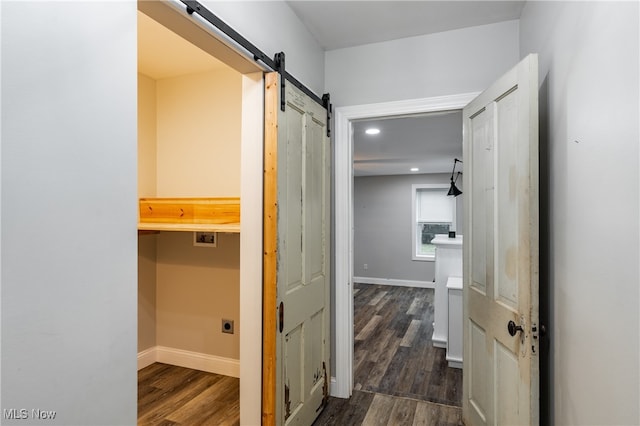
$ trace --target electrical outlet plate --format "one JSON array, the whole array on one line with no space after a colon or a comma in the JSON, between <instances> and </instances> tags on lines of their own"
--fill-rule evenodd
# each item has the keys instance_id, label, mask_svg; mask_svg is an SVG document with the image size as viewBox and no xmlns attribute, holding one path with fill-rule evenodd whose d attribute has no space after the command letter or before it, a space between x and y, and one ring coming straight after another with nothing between
<instances>
[{"instance_id":1,"label":"electrical outlet plate","mask_svg":"<svg viewBox=\"0 0 640 426\"><path fill-rule=\"evenodd\" d=\"M232 320L226 319L222 319L222 327L221 331L224 333L230 334L234 334L234 321Z\"/></svg>"},{"instance_id":2,"label":"electrical outlet plate","mask_svg":"<svg viewBox=\"0 0 640 426\"><path fill-rule=\"evenodd\" d=\"M194 232L194 243L193 241L194 246L205 247L217 247L217 242L218 238L217 233L213 232Z\"/></svg>"}]
</instances>

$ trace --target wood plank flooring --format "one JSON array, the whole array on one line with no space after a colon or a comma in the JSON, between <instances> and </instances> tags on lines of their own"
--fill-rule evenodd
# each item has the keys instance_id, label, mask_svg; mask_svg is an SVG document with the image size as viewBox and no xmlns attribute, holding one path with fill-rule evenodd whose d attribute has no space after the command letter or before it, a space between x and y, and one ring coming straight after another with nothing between
<instances>
[{"instance_id":1,"label":"wood plank flooring","mask_svg":"<svg viewBox=\"0 0 640 426\"><path fill-rule=\"evenodd\" d=\"M355 337L354 354L354 389L394 396L398 396L452 406L461 406L462 394L462 370L448 367L445 349L434 347L431 339L433 331L433 289L428 289L361 284L355 283L354 288L354 333Z\"/></svg>"},{"instance_id":2,"label":"wood plank flooring","mask_svg":"<svg viewBox=\"0 0 640 426\"><path fill-rule=\"evenodd\" d=\"M354 389L351 399L330 398L327 407L313 425L378 425L401 426L425 425L452 426L461 425L462 370L448 367L445 350L433 347L431 337L433 330L433 289L425 289L361 284L355 283L354 288Z\"/></svg>"},{"instance_id":3,"label":"wood plank flooring","mask_svg":"<svg viewBox=\"0 0 640 426\"><path fill-rule=\"evenodd\" d=\"M154 363L138 372L138 425L151 426L239 425L239 379L160 363Z\"/></svg>"},{"instance_id":4,"label":"wood plank flooring","mask_svg":"<svg viewBox=\"0 0 640 426\"><path fill-rule=\"evenodd\" d=\"M431 340L433 317L433 290L413 288L355 284L354 311L354 381L355 389L350 399L330 398L327 406L313 426L332 425L348 426L363 425L415 426L420 425L461 426L462 370L447 367L444 349L434 348ZM190 425L239 425L239 379L158 363L138 371L138 425L177 426Z\"/></svg>"},{"instance_id":5,"label":"wood plank flooring","mask_svg":"<svg viewBox=\"0 0 640 426\"><path fill-rule=\"evenodd\" d=\"M355 426L359 425L368 426L374 425L401 426L463 426L460 407L449 406L402 397L398 397L361 391L354 391L351 399L330 398L328 405L312 426Z\"/></svg>"}]
</instances>

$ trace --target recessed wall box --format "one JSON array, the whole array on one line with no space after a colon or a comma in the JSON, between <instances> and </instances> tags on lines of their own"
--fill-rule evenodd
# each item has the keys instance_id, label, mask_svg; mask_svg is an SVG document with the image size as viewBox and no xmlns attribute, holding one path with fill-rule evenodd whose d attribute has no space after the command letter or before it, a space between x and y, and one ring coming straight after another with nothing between
<instances>
[{"instance_id":1,"label":"recessed wall box","mask_svg":"<svg viewBox=\"0 0 640 426\"><path fill-rule=\"evenodd\" d=\"M194 232L194 246L209 247L217 247L217 232Z\"/></svg>"},{"instance_id":2,"label":"recessed wall box","mask_svg":"<svg viewBox=\"0 0 640 426\"><path fill-rule=\"evenodd\" d=\"M234 321L232 320L226 319L222 319L222 333L234 334Z\"/></svg>"}]
</instances>

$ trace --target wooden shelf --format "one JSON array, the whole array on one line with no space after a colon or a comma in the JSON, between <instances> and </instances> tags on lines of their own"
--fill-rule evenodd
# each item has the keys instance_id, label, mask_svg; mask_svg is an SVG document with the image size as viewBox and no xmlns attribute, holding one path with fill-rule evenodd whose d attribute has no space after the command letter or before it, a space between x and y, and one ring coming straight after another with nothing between
<instances>
[{"instance_id":1,"label":"wooden shelf","mask_svg":"<svg viewBox=\"0 0 640 426\"><path fill-rule=\"evenodd\" d=\"M138 231L184 231L207 232L221 232L240 233L240 198L141 198L139 202L139 218Z\"/></svg>"}]
</instances>

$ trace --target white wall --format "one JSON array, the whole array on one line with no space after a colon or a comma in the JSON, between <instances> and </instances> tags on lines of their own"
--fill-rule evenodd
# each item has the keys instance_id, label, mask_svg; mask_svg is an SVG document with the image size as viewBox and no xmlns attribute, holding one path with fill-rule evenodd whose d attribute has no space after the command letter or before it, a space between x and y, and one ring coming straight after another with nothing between
<instances>
[{"instance_id":1,"label":"white wall","mask_svg":"<svg viewBox=\"0 0 640 426\"><path fill-rule=\"evenodd\" d=\"M331 93L332 103L336 106L356 105L481 91L518 61L518 20L500 23L353 47L329 51L325 55L325 90Z\"/></svg>"},{"instance_id":2,"label":"white wall","mask_svg":"<svg viewBox=\"0 0 640 426\"><path fill-rule=\"evenodd\" d=\"M1 170L2 200L2 281L1 285L2 305L2 409L57 410L57 416L46 424L127 425L136 424L136 215L136 6L134 2L83 3L77 2L2 2L2 161ZM33 420L3 420L3 424L34 424Z\"/></svg>"},{"instance_id":3,"label":"white wall","mask_svg":"<svg viewBox=\"0 0 640 426\"><path fill-rule=\"evenodd\" d=\"M284 1L209 1L200 2L215 14L272 59L276 53L284 51L286 56L286 70L318 95L322 96L324 84L324 51L291 9Z\"/></svg>"},{"instance_id":4,"label":"white wall","mask_svg":"<svg viewBox=\"0 0 640 426\"><path fill-rule=\"evenodd\" d=\"M635 425L640 423L639 324L639 106L639 8L637 2L527 2L521 17L520 55L539 52L540 75L541 149L541 296L548 306L543 313L550 325L550 348L540 361L549 364L550 372L541 380L550 382L550 392L542 395L542 403L548 406L550 422L561 425Z\"/></svg>"},{"instance_id":5,"label":"white wall","mask_svg":"<svg viewBox=\"0 0 640 426\"><path fill-rule=\"evenodd\" d=\"M241 268L240 281L240 316L241 322L240 345L240 422L244 425L261 424L261 415L262 351L255 350L256 344L262 341L262 257L263 155L264 89L262 73L253 73L242 77L243 96L242 111L241 159L242 178L241 183L241 210L240 261Z\"/></svg>"}]
</instances>

